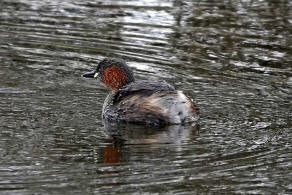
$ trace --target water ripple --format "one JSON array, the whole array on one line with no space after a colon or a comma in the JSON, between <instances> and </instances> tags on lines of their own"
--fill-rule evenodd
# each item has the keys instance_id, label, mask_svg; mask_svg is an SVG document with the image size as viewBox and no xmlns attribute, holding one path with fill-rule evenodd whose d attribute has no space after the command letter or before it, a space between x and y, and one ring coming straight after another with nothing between
<instances>
[{"instance_id":1,"label":"water ripple","mask_svg":"<svg viewBox=\"0 0 292 195\"><path fill-rule=\"evenodd\" d=\"M155 0L123 1L78 1L65 0L49 1L5 0L0 2L0 98L0 176L0 192L10 194L27 194L91 193L102 194L125 193L214 194L219 192L226 194L289 194L291 188L291 120L292 116L291 107L291 53L291 2L286 0L272 1L218 1L159 1ZM104 57L123 57L133 69L138 79L165 79L194 98L201 111L201 122L196 126L174 126L158 129L127 125L123 126L102 123L101 112L103 101L108 92L104 87L81 77L82 73L92 69Z\"/></svg>"}]
</instances>

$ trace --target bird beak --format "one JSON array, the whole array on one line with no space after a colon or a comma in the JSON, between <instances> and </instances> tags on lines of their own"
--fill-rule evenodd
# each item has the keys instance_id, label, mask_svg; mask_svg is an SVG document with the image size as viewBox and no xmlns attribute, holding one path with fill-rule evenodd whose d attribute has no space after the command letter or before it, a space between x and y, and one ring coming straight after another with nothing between
<instances>
[{"instance_id":1,"label":"bird beak","mask_svg":"<svg viewBox=\"0 0 292 195\"><path fill-rule=\"evenodd\" d=\"M99 75L98 74L97 72L94 71L96 70L89 72L83 74L83 77L90 78L95 78Z\"/></svg>"}]
</instances>

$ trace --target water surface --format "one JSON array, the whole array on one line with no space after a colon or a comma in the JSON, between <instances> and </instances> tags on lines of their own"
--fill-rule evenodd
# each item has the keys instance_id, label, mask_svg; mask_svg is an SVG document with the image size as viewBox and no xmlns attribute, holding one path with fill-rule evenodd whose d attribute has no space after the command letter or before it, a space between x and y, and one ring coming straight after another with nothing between
<instances>
[{"instance_id":1,"label":"water surface","mask_svg":"<svg viewBox=\"0 0 292 195\"><path fill-rule=\"evenodd\" d=\"M291 144L292 134L292 91L292 2L287 0L270 1L250 0L218 0L184 1L175 0L105 1L62 0L48 1L20 0L1 0L0 6L0 194L69 194L78 193L113 194L117 193L218 194L292 194L292 148ZM201 111L201 121L195 126L173 126L160 129L128 125L103 124L101 117L101 107L109 89L81 77L82 73L92 69L104 57L124 58L133 69L137 79L163 79L184 91L196 101Z\"/></svg>"}]
</instances>

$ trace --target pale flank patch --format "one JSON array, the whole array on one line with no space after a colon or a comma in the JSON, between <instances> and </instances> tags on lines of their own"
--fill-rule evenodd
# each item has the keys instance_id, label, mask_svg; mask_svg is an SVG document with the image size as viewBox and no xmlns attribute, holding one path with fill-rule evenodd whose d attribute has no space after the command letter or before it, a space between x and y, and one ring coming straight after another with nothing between
<instances>
[{"instance_id":1,"label":"pale flank patch","mask_svg":"<svg viewBox=\"0 0 292 195\"><path fill-rule=\"evenodd\" d=\"M168 118L171 123L175 124L179 124L181 123L195 121L196 119L193 112L192 107L192 103L188 97L181 91L177 91L177 92L172 94L168 94L165 96L159 96L159 94L153 94L151 98L151 103L162 109L162 114Z\"/></svg>"}]
</instances>

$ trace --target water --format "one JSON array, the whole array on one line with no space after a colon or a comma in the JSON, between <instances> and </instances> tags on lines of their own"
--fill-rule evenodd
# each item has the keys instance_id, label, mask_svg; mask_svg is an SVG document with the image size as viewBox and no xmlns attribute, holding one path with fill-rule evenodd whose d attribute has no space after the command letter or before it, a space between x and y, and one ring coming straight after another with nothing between
<instances>
[{"instance_id":1,"label":"water","mask_svg":"<svg viewBox=\"0 0 292 195\"><path fill-rule=\"evenodd\" d=\"M292 133L291 111L292 85L292 2L287 0L244 0L160 1L156 0L124 1L97 1L65 0L45 1L23 0L0 0L0 7L0 149L0 194L75 194L79 193L112 194L118 193L207 194L292 194L292 149L291 145ZM109 90L91 80L82 78L81 74L93 68L103 57L116 57L125 59L134 70L137 79L165 79L195 99L201 110L201 121L196 127L174 126L161 129L135 126L116 126L112 124L103 124L101 120L101 107Z\"/></svg>"}]
</instances>

